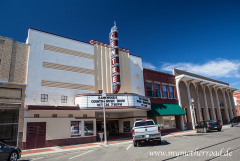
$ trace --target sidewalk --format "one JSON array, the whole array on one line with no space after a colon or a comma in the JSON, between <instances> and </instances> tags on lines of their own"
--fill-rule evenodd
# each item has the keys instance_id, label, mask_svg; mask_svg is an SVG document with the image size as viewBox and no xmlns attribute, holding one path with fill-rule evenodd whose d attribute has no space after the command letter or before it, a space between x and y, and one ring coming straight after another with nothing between
<instances>
[{"instance_id":1,"label":"sidewalk","mask_svg":"<svg viewBox=\"0 0 240 161\"><path fill-rule=\"evenodd\" d=\"M42 148L36 149L22 150L22 159L25 158L34 156L47 155L57 153L61 153L70 151L85 150L89 149L90 148L98 148L104 146L103 142L92 142L94 143L81 144L75 145L61 146ZM167 133L162 133L162 138L186 134L196 133L195 130L188 130L184 131L175 132ZM128 143L132 143L132 138L125 138L123 139L118 139L110 141L108 141L109 146L120 144ZM223 125L223 129L224 128L228 126L229 128L229 125Z\"/></svg>"}]
</instances>

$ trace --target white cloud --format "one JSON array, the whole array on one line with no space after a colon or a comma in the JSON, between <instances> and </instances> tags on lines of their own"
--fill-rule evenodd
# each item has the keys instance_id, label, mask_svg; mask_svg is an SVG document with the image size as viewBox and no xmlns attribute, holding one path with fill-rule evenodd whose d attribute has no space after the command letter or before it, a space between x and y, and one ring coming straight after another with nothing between
<instances>
[{"instance_id":1,"label":"white cloud","mask_svg":"<svg viewBox=\"0 0 240 161\"><path fill-rule=\"evenodd\" d=\"M143 62L143 68L152 69L152 70L156 70L157 67L152 64L147 62Z\"/></svg>"},{"instance_id":2,"label":"white cloud","mask_svg":"<svg viewBox=\"0 0 240 161\"><path fill-rule=\"evenodd\" d=\"M229 84L232 86L239 84L240 82L236 82L234 83Z\"/></svg>"},{"instance_id":3,"label":"white cloud","mask_svg":"<svg viewBox=\"0 0 240 161\"><path fill-rule=\"evenodd\" d=\"M223 59L219 60L211 61L204 63L206 64L202 64L184 63L175 63L177 64L169 63L163 63L162 67L161 65L161 70L166 71L172 71L172 68L176 68L182 70L193 73L208 77L233 77L240 78L240 71L239 73L240 67L240 61L238 60L230 60Z\"/></svg>"}]
</instances>

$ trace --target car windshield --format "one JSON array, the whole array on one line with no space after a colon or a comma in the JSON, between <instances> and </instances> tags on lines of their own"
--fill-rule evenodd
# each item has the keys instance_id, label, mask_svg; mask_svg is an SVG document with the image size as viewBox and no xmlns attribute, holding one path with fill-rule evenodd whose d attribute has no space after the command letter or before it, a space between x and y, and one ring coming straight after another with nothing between
<instances>
[{"instance_id":1,"label":"car windshield","mask_svg":"<svg viewBox=\"0 0 240 161\"><path fill-rule=\"evenodd\" d=\"M218 121L215 120L208 120L210 121L206 121L206 123L214 123Z\"/></svg>"},{"instance_id":2,"label":"car windshield","mask_svg":"<svg viewBox=\"0 0 240 161\"><path fill-rule=\"evenodd\" d=\"M137 122L135 123L135 127L141 126L154 125L153 121L143 121L141 122Z\"/></svg>"}]
</instances>

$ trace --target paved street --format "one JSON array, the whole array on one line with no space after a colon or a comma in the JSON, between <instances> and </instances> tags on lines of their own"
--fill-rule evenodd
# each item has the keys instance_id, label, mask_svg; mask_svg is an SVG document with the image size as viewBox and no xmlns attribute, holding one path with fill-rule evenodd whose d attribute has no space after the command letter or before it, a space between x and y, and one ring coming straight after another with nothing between
<instances>
[{"instance_id":1,"label":"paved street","mask_svg":"<svg viewBox=\"0 0 240 161\"><path fill-rule=\"evenodd\" d=\"M97 161L116 160L132 161L149 160L214 160L239 160L240 156L240 143L240 126L236 126L231 129L228 125L220 132L199 133L185 134L176 136L164 137L162 139L162 145L157 145L153 142L146 143L139 147L133 147L132 143L118 144L105 147L90 148L82 150L76 151L65 152L61 154L50 154L47 156L36 156L32 158L24 158L20 160L54 161L64 161L68 160L70 161L87 160L92 161L99 160ZM224 156L224 152L227 156Z\"/></svg>"}]
</instances>

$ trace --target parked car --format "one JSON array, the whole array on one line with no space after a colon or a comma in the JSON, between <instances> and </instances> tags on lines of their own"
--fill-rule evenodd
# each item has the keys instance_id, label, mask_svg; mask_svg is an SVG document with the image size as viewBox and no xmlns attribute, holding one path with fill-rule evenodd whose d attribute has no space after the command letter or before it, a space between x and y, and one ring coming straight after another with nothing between
<instances>
[{"instance_id":1,"label":"parked car","mask_svg":"<svg viewBox=\"0 0 240 161\"><path fill-rule=\"evenodd\" d=\"M10 146L0 141L0 161L18 161L16 160L21 158L21 149L17 147L13 146Z\"/></svg>"},{"instance_id":2,"label":"parked car","mask_svg":"<svg viewBox=\"0 0 240 161\"><path fill-rule=\"evenodd\" d=\"M135 147L141 143L143 141L148 141L152 140L157 141L158 144L161 144L161 133L160 126L154 123L155 122L151 119L147 120L135 121L132 131L133 143L134 147Z\"/></svg>"},{"instance_id":3,"label":"parked car","mask_svg":"<svg viewBox=\"0 0 240 161\"><path fill-rule=\"evenodd\" d=\"M229 123L230 123L230 127L233 127L235 125L240 125L240 116L236 116L238 117L233 117L235 118L231 119Z\"/></svg>"},{"instance_id":4,"label":"parked car","mask_svg":"<svg viewBox=\"0 0 240 161\"><path fill-rule=\"evenodd\" d=\"M197 133L198 131L203 132L205 133L212 130L216 130L221 131L222 129L222 127L221 122L219 122L215 120L206 120L208 121L203 121L196 125L198 126L195 127Z\"/></svg>"}]
</instances>

